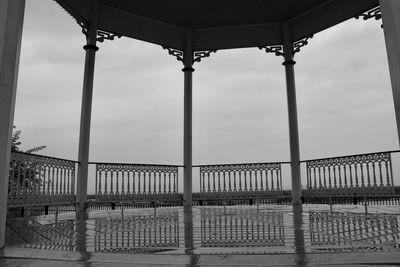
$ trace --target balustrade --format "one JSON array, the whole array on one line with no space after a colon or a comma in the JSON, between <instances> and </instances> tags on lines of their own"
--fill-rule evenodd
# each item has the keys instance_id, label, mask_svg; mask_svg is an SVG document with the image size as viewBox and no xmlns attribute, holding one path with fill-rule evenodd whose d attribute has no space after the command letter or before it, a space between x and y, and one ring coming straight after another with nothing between
<instances>
[{"instance_id":1,"label":"balustrade","mask_svg":"<svg viewBox=\"0 0 400 267\"><path fill-rule=\"evenodd\" d=\"M394 194L391 154L389 152L379 153L330 158L306 161L307 177L307 189L304 194L335 195L352 195L356 194L361 195L381 195Z\"/></svg>"},{"instance_id":2,"label":"balustrade","mask_svg":"<svg viewBox=\"0 0 400 267\"><path fill-rule=\"evenodd\" d=\"M206 196L229 198L242 197L277 195L282 195L282 186L281 163L255 163L253 164L241 164L219 165L208 165L200 166L200 191L201 195Z\"/></svg>"},{"instance_id":3,"label":"balustrade","mask_svg":"<svg viewBox=\"0 0 400 267\"><path fill-rule=\"evenodd\" d=\"M14 152L11 153L8 198L8 207L20 207L32 205L67 203L75 203L75 162L66 160L24 153Z\"/></svg>"},{"instance_id":4,"label":"balustrade","mask_svg":"<svg viewBox=\"0 0 400 267\"><path fill-rule=\"evenodd\" d=\"M391 152L376 153L306 161L307 181L307 189L302 191L305 197L320 196L394 196ZM12 153L10 165L10 174L8 196L8 207L20 207L32 205L53 205L71 203L75 203L75 168L76 162L60 159L18 152ZM132 202L141 203L141 201L173 201L179 199L178 188L178 166L166 165L151 165L107 163L96 163L95 190L95 200L102 202ZM271 197L283 196L281 163L272 163L229 164L225 165L206 165L198 166L200 171L200 193L198 199L203 200L251 200L250 205L256 199L262 200Z\"/></svg>"},{"instance_id":5,"label":"balustrade","mask_svg":"<svg viewBox=\"0 0 400 267\"><path fill-rule=\"evenodd\" d=\"M101 163L96 165L96 179L95 183L96 189L95 193L97 201L130 201L144 199L150 199L161 200L164 198L176 198L178 193L178 166L155 165L121 164Z\"/></svg>"}]
</instances>

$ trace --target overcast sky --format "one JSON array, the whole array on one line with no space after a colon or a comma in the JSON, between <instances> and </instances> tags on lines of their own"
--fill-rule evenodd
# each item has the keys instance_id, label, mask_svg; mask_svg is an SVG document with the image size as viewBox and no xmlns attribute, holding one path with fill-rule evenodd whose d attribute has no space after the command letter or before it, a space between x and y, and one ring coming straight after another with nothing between
<instances>
[{"instance_id":1,"label":"overcast sky","mask_svg":"<svg viewBox=\"0 0 400 267\"><path fill-rule=\"evenodd\" d=\"M352 19L318 34L295 57L295 64L301 157L303 159L345 155L399 149L383 32L380 21L371 20L367 21ZM183 81L182 64L159 46L123 37L115 40L102 43L96 59L96 65L92 117L90 161L174 164L183 164ZM257 49L259 48L220 51L196 64L193 81L193 164L204 164L279 161L289 161L289 140L286 98L285 76L281 58ZM77 160L79 126L83 76L85 39L77 23L52 0L27 0L26 8L14 125L22 131L23 149L44 145L48 147L40 154Z\"/></svg>"}]
</instances>

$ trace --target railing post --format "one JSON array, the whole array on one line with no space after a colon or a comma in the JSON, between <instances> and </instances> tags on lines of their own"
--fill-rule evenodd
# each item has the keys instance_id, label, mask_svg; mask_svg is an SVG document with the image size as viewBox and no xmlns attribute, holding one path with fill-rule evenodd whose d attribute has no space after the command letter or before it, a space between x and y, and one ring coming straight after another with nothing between
<instances>
[{"instance_id":1,"label":"railing post","mask_svg":"<svg viewBox=\"0 0 400 267\"><path fill-rule=\"evenodd\" d=\"M187 37L186 43L186 47L184 51L184 67L182 71L184 72L184 195L184 206L192 207L192 78L194 69L193 68L193 53L192 36L191 32L188 32Z\"/></svg>"},{"instance_id":2,"label":"railing post","mask_svg":"<svg viewBox=\"0 0 400 267\"><path fill-rule=\"evenodd\" d=\"M10 162L11 141L17 84L22 34L24 14L25 4L25 0L0 0L0 248L4 247L5 243L6 218L7 210L8 186L9 182Z\"/></svg>"},{"instance_id":3,"label":"railing post","mask_svg":"<svg viewBox=\"0 0 400 267\"><path fill-rule=\"evenodd\" d=\"M296 63L293 59L294 55L293 47L293 43L290 30L290 26L288 21L284 21L283 26L283 38L284 62L286 77L288 111L289 127L290 147L291 169L292 194L293 196L292 204L294 209L302 210L301 197L301 188L300 165L300 151L299 146L298 123L297 115L296 92L295 84L294 65Z\"/></svg>"},{"instance_id":4,"label":"railing post","mask_svg":"<svg viewBox=\"0 0 400 267\"><path fill-rule=\"evenodd\" d=\"M81 114L80 129L79 146L78 159L79 163L78 168L77 195L77 199L79 203L79 207L78 212L81 213L86 211L87 207L87 195L88 173L89 148L90 138L90 131L91 117L92 103L93 87L95 63L95 55L98 48L96 45L97 39L97 28L99 12L99 9L97 0L91 0L91 18L87 36L87 43L84 47L86 52L85 63L83 87Z\"/></svg>"}]
</instances>

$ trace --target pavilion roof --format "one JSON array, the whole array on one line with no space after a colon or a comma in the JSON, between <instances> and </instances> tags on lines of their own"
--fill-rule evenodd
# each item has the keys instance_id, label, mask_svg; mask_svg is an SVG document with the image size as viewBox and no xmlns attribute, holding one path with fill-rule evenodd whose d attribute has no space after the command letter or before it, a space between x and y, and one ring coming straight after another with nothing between
<instances>
[{"instance_id":1,"label":"pavilion roof","mask_svg":"<svg viewBox=\"0 0 400 267\"><path fill-rule=\"evenodd\" d=\"M199 1L191 0L147 0L143 1L133 0L99 0L100 8L99 29L129 37L169 47L184 50L186 31L191 30L193 34L194 50L213 50L282 44L282 22L286 20L290 22L293 40L295 41L305 38L378 6L379 0L205 0ZM55 0L80 23L87 24L89 20L90 0Z\"/></svg>"}]
</instances>

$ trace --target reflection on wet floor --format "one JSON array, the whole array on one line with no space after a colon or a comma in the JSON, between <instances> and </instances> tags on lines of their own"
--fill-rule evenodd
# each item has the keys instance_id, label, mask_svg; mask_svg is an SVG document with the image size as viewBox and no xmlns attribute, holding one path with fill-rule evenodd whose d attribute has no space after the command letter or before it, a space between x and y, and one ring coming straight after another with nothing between
<instances>
[{"instance_id":1,"label":"reflection on wet floor","mask_svg":"<svg viewBox=\"0 0 400 267\"><path fill-rule=\"evenodd\" d=\"M69 251L105 252L113 253L229 254L252 254L321 252L376 251L400 251L400 242L399 215L379 214L364 214L344 212L311 211L300 213L293 213L290 207L274 210L268 207L263 207L258 210L253 207L230 207L225 209L221 207L200 207L185 211L181 208L158 209L156 214L151 210L128 210L123 213L109 212L89 214L89 220L75 220L74 214L66 215L56 221L51 217L43 217L27 220L11 220L7 222L7 245L12 246Z\"/></svg>"},{"instance_id":2,"label":"reflection on wet floor","mask_svg":"<svg viewBox=\"0 0 400 267\"><path fill-rule=\"evenodd\" d=\"M344 214L336 213L332 214L325 212L309 212L310 237L311 245L317 251L333 251L337 252L342 251L387 251L400 248L400 231L397 216L389 215L376 215L368 216L357 214Z\"/></svg>"},{"instance_id":3,"label":"reflection on wet floor","mask_svg":"<svg viewBox=\"0 0 400 267\"><path fill-rule=\"evenodd\" d=\"M285 246L283 213L272 212L266 213L256 213L252 210L245 209L232 211L227 213L217 209L204 209L200 211L201 217L201 247L252 247L275 246Z\"/></svg>"},{"instance_id":4,"label":"reflection on wet floor","mask_svg":"<svg viewBox=\"0 0 400 267\"><path fill-rule=\"evenodd\" d=\"M179 219L178 212L175 211L155 216L151 215L135 216L124 218L112 218L108 220L103 220L99 219L95 220L95 226L94 245L95 251L110 252L145 252L150 250L147 248L162 247L179 247ZM152 249L149 251L162 251L162 250Z\"/></svg>"}]
</instances>

